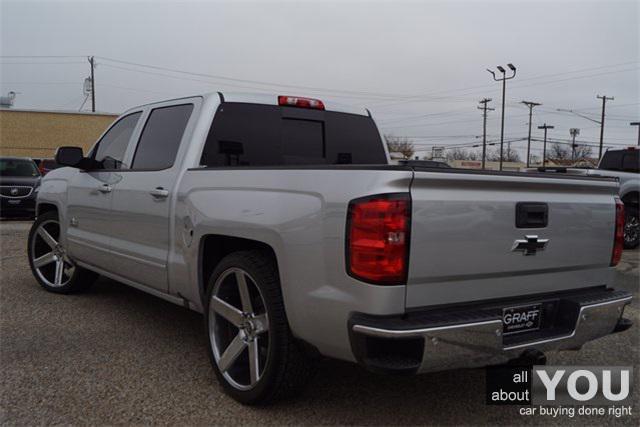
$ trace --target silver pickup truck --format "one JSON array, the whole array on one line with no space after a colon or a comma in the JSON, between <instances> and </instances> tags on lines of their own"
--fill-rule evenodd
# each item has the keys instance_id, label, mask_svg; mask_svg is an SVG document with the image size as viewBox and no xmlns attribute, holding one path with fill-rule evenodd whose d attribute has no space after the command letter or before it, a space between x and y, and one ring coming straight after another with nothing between
<instances>
[{"instance_id":1,"label":"silver pickup truck","mask_svg":"<svg viewBox=\"0 0 640 427\"><path fill-rule=\"evenodd\" d=\"M67 293L86 289L99 274L204 314L212 366L225 391L243 404L261 404L293 394L309 380L320 355L355 362L375 371L413 373L499 364L516 359L542 361L544 351L579 348L586 342L630 327L622 314L632 295L612 288L613 269L622 252L623 207L617 197L618 183L611 179L535 173L497 173L388 164L388 154L370 112L292 96L256 96L215 93L140 106L127 111L105 132L86 156L76 147L60 147L55 158L66 167L52 171L43 179L37 201L37 218L29 235L28 254L35 279L49 292Z\"/></svg>"}]
</instances>

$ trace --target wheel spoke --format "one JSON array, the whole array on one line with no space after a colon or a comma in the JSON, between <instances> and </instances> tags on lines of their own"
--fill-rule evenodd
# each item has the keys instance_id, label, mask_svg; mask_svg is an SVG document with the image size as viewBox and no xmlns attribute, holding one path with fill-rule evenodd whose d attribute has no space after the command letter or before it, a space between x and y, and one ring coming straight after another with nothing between
<instances>
[{"instance_id":1,"label":"wheel spoke","mask_svg":"<svg viewBox=\"0 0 640 427\"><path fill-rule=\"evenodd\" d=\"M218 314L237 327L241 325L243 317L242 312L226 302L215 296L210 300L213 307L215 313Z\"/></svg>"},{"instance_id":2,"label":"wheel spoke","mask_svg":"<svg viewBox=\"0 0 640 427\"><path fill-rule=\"evenodd\" d=\"M246 346L246 344L242 337L240 333L238 333L221 356L218 362L219 369L223 372L227 371L242 352Z\"/></svg>"},{"instance_id":3,"label":"wheel spoke","mask_svg":"<svg viewBox=\"0 0 640 427\"><path fill-rule=\"evenodd\" d=\"M45 242L45 243L53 249L58 245L57 241L43 228L45 227L40 227L38 230L38 234Z\"/></svg>"},{"instance_id":4,"label":"wheel spoke","mask_svg":"<svg viewBox=\"0 0 640 427\"><path fill-rule=\"evenodd\" d=\"M266 314L267 313L253 317L253 321L256 325L256 332L259 333L263 333L268 331L269 329L268 318Z\"/></svg>"},{"instance_id":5,"label":"wheel spoke","mask_svg":"<svg viewBox=\"0 0 640 427\"><path fill-rule=\"evenodd\" d=\"M62 285L64 267L64 263L62 260L58 260L57 262L56 260L55 276L54 283L56 286Z\"/></svg>"},{"instance_id":6,"label":"wheel spoke","mask_svg":"<svg viewBox=\"0 0 640 427\"><path fill-rule=\"evenodd\" d=\"M241 271L236 271L235 276L237 283L240 295L243 311L246 313L252 313L253 311L250 295L247 284L245 274Z\"/></svg>"},{"instance_id":7,"label":"wheel spoke","mask_svg":"<svg viewBox=\"0 0 640 427\"><path fill-rule=\"evenodd\" d=\"M57 261L56 257L53 252L50 252L37 258L33 260L33 265L34 263L35 268L40 268L51 263Z\"/></svg>"},{"instance_id":8,"label":"wheel spoke","mask_svg":"<svg viewBox=\"0 0 640 427\"><path fill-rule=\"evenodd\" d=\"M251 385L255 384L258 381L260 372L259 371L259 360L258 341L257 337L249 343L248 346L249 355L250 375Z\"/></svg>"}]
</instances>

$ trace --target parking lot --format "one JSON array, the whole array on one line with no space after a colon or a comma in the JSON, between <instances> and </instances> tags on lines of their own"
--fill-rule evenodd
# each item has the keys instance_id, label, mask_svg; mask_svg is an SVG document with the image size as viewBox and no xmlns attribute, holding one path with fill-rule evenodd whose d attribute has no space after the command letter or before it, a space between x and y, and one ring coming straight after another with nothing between
<instances>
[{"instance_id":1,"label":"parking lot","mask_svg":"<svg viewBox=\"0 0 640 427\"><path fill-rule=\"evenodd\" d=\"M550 423L603 424L602 417L548 418L519 416L517 406L495 407L484 405L485 370L462 370L411 377L396 377L372 374L354 365L333 361L323 361L319 373L304 395L295 400L260 409L244 407L224 395L216 381L208 361L201 315L103 278L87 293L67 296L50 294L39 287L30 273L26 256L26 238L30 223L25 221L3 221L0 225L1 264L0 279L0 421L4 424L98 424L141 423L194 425L208 423L241 424L493 424ZM584 365L632 365L636 368L633 418L610 418L609 424L638 424L640 338L638 325L631 330L587 344L581 351L549 355L549 364ZM633 291L635 299L626 314L640 324L638 295L640 251L626 251L616 273L616 286Z\"/></svg>"}]
</instances>

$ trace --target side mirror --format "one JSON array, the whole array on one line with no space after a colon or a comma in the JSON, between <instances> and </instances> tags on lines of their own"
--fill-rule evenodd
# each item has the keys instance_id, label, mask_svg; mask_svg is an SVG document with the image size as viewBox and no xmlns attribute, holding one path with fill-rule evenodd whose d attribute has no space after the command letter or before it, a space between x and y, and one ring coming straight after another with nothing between
<instances>
[{"instance_id":1,"label":"side mirror","mask_svg":"<svg viewBox=\"0 0 640 427\"><path fill-rule=\"evenodd\" d=\"M64 146L58 148L56 152L55 159L58 164L71 167L80 168L84 157L82 148L78 147Z\"/></svg>"}]
</instances>

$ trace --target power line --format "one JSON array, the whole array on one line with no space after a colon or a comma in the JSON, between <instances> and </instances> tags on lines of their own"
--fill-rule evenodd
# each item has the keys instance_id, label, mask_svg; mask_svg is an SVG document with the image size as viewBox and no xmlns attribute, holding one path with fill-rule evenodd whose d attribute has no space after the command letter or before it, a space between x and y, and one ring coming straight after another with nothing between
<instances>
[{"instance_id":1,"label":"power line","mask_svg":"<svg viewBox=\"0 0 640 427\"><path fill-rule=\"evenodd\" d=\"M627 62L583 69L559 73L547 74L525 78L521 78L519 82L534 80L550 77L553 77L562 75L579 73L583 72L601 70L599 69L615 68L621 66L633 64L637 64L639 61L631 61ZM482 85L480 86L468 87L464 88L432 92L422 95L417 95L406 101L400 101L396 103L387 104L392 105L401 104L407 102L412 102L416 100L419 100L420 96L463 91L493 87L490 85ZM528 86L514 84L514 87L530 87ZM378 107L383 107L387 105L381 105ZM580 76L583 77L590 77L588 76ZM468 92L463 95L469 94ZM494 90L493 92L498 92Z\"/></svg>"},{"instance_id":2,"label":"power line","mask_svg":"<svg viewBox=\"0 0 640 427\"><path fill-rule=\"evenodd\" d=\"M4 66L5 65L58 65L79 64L84 64L84 62L77 61L57 62L5 62L1 61L0 65Z\"/></svg>"},{"instance_id":3,"label":"power line","mask_svg":"<svg viewBox=\"0 0 640 427\"><path fill-rule=\"evenodd\" d=\"M32 58L36 59L55 58L86 58L86 56L84 55L0 55L0 58Z\"/></svg>"},{"instance_id":4,"label":"power line","mask_svg":"<svg viewBox=\"0 0 640 427\"><path fill-rule=\"evenodd\" d=\"M398 94L381 93L377 93L362 91L338 90L330 88L284 84L280 83L246 79L235 78L226 76L203 73L192 72L178 69L133 62L98 56L99 59L113 62L123 64L164 71L183 74L220 80L226 80L235 82L244 83L291 88L302 89L325 92L338 92L347 94L362 95L391 98L398 97Z\"/></svg>"}]
</instances>

